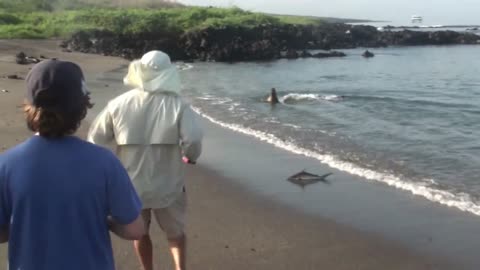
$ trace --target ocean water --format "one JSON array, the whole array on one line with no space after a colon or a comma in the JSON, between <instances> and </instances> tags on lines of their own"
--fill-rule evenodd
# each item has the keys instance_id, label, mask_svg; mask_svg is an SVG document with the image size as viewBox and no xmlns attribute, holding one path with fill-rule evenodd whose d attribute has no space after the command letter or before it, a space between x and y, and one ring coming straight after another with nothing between
<instances>
[{"instance_id":1,"label":"ocean water","mask_svg":"<svg viewBox=\"0 0 480 270\"><path fill-rule=\"evenodd\" d=\"M284 60L265 62L227 64L221 63L196 63L192 65L179 65L184 86L183 93L191 102L197 112L213 122L241 133L250 135L291 152L311 157L334 168L372 180L372 184L385 184L473 214L480 215L480 58L480 46L438 46L434 47L413 47L374 49L375 58L367 59L361 57L362 49L345 50L346 58ZM273 107L263 101L273 86L277 90L281 103Z\"/></svg>"}]
</instances>

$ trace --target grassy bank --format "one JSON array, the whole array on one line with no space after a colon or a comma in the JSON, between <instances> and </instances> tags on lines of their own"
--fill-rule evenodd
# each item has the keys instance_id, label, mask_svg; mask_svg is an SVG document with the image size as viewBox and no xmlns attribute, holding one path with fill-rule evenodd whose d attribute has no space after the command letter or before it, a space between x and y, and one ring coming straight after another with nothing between
<instances>
[{"instance_id":1,"label":"grassy bank","mask_svg":"<svg viewBox=\"0 0 480 270\"><path fill-rule=\"evenodd\" d=\"M160 28L172 31L186 31L208 27L237 26L252 27L263 24L315 24L320 23L321 19L297 16L289 16L271 15L246 11L236 8L180 7L152 9L140 9L130 8L126 9L110 8L89 8L83 7L82 9L72 10L47 11L35 12L23 12L7 10L0 11L0 38L41 38L64 37L78 30L99 29L112 31L118 33L127 33L149 32Z\"/></svg>"},{"instance_id":2,"label":"grassy bank","mask_svg":"<svg viewBox=\"0 0 480 270\"><path fill-rule=\"evenodd\" d=\"M168 0L0 0L0 38L42 38L65 37L76 31L93 29L108 30L118 33L131 33L148 32L159 28L171 32L182 32L209 27L239 26L252 27L264 24L283 25L287 24L304 25L317 25L325 22L334 23L363 22L359 20L306 16L277 15L245 11L234 7L230 8L200 7L186 6L176 1Z\"/></svg>"},{"instance_id":3,"label":"grassy bank","mask_svg":"<svg viewBox=\"0 0 480 270\"><path fill-rule=\"evenodd\" d=\"M39 11L49 11L68 10L84 8L164 8L185 6L175 1L161 0L0 0L0 8L12 11L30 12Z\"/></svg>"}]
</instances>

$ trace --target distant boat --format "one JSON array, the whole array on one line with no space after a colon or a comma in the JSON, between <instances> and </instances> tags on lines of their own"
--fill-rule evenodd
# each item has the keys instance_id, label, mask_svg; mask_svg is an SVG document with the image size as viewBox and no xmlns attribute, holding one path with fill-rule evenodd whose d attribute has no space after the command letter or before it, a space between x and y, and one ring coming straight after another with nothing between
<instances>
[{"instance_id":1,"label":"distant boat","mask_svg":"<svg viewBox=\"0 0 480 270\"><path fill-rule=\"evenodd\" d=\"M411 18L411 22L414 23L421 23L423 22L423 18L422 17L417 15L413 15Z\"/></svg>"}]
</instances>

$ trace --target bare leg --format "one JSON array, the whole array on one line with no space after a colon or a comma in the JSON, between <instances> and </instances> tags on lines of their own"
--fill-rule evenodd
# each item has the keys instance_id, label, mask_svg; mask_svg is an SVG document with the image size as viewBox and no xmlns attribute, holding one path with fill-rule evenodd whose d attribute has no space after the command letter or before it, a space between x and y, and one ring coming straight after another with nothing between
<instances>
[{"instance_id":1,"label":"bare leg","mask_svg":"<svg viewBox=\"0 0 480 270\"><path fill-rule=\"evenodd\" d=\"M185 234L182 234L182 235L176 238L168 240L171 253L172 254L175 265L175 269L178 270L186 270L186 238Z\"/></svg>"},{"instance_id":2,"label":"bare leg","mask_svg":"<svg viewBox=\"0 0 480 270\"><path fill-rule=\"evenodd\" d=\"M139 240L135 240L134 243L135 250L144 270L153 270L153 248L151 239L148 233ZM150 220L150 209L142 209L142 215L144 219L145 223L147 227L147 233L149 228Z\"/></svg>"}]
</instances>

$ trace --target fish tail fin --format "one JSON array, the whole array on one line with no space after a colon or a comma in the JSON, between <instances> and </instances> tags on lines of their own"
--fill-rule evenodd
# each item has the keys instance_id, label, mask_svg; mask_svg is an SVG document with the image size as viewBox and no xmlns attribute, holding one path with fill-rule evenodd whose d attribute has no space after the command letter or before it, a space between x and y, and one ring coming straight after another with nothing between
<instances>
[{"instance_id":1,"label":"fish tail fin","mask_svg":"<svg viewBox=\"0 0 480 270\"><path fill-rule=\"evenodd\" d=\"M325 178L333 174L334 173L327 173L325 174L320 176L321 178Z\"/></svg>"}]
</instances>

